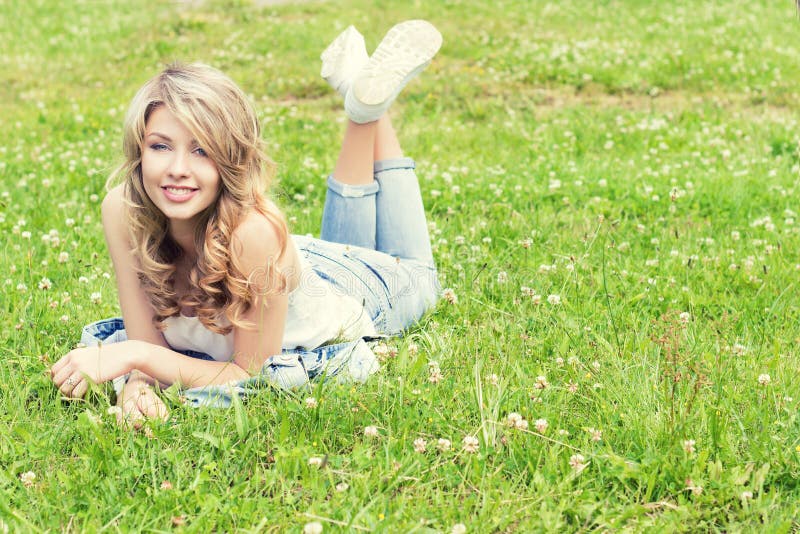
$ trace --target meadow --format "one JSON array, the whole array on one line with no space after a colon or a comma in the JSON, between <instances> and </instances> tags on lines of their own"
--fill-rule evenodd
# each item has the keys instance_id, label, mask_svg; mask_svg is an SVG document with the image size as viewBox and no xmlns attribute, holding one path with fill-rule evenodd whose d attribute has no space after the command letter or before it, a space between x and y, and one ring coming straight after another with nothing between
<instances>
[{"instance_id":1,"label":"meadow","mask_svg":"<svg viewBox=\"0 0 800 534\"><path fill-rule=\"evenodd\" d=\"M800 337L798 292L800 234L799 22L792 1L743 0L433 1L346 0L277 5L239 1L138 2L0 2L0 532L186 531L253 532L380 532L797 531L800 464ZM105 180L120 158L122 117L136 89L171 60L202 61L224 70L253 97L270 153L279 166L272 193L297 233L318 235L327 177L345 124L340 99L319 76L319 52L350 23L361 29L371 50L393 22L424 17L440 28L446 44L427 71L407 88L391 112L407 153L416 159L445 297L408 335L377 347L383 368L364 385L313 384L306 391L266 391L228 410L188 409L175 388L163 392L172 418L135 432L117 426L108 410L112 389L97 386L83 402L63 401L44 371L77 343L84 323L119 314L114 278L99 221Z\"/></svg>"}]
</instances>

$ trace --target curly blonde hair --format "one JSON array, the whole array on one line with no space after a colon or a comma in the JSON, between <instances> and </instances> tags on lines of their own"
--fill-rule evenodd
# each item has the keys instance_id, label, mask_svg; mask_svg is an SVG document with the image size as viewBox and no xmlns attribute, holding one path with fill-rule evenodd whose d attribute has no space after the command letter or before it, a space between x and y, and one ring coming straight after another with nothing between
<instances>
[{"instance_id":1,"label":"curly blonde hair","mask_svg":"<svg viewBox=\"0 0 800 534\"><path fill-rule=\"evenodd\" d=\"M260 290L283 291L286 287L286 278L275 265L287 247L288 229L282 213L265 197L275 165L265 154L257 117L245 94L231 79L209 65L195 64L172 64L144 85L133 98L125 119L123 145L124 161L109 179L109 185L122 181L132 253L136 259L139 280L155 311L154 324L163 331L165 318L179 315L183 305L193 308L202 324L215 333L228 334L234 326L254 328L240 317L250 309L256 296L256 288L232 261L231 237L246 213L255 210L262 214L272 223L279 237L279 255L266 265L266 273L260 273ZM220 176L221 189L217 200L200 215L194 238L197 260L188 273L189 289L186 295L178 297L175 288L176 263L184 252L169 234L168 220L146 194L142 180L142 149L146 124L153 111L163 105L181 121L216 165Z\"/></svg>"}]
</instances>

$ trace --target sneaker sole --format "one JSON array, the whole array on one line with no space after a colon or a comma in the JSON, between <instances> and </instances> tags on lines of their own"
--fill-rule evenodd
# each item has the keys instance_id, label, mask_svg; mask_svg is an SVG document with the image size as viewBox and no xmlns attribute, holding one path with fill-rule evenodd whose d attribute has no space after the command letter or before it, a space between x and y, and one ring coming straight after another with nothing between
<instances>
[{"instance_id":1,"label":"sneaker sole","mask_svg":"<svg viewBox=\"0 0 800 534\"><path fill-rule=\"evenodd\" d=\"M420 20L413 20L398 24L389 31L371 57L352 89L357 100L366 105L379 105L391 98L411 79L427 66L438 51L442 44L442 36L436 28L428 22Z\"/></svg>"}]
</instances>

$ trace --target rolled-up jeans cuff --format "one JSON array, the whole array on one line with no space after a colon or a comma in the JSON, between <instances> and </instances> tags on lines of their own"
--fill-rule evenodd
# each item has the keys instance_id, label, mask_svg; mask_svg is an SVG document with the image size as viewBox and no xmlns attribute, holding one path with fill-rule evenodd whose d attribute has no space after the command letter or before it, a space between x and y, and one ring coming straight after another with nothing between
<instances>
[{"instance_id":1,"label":"rolled-up jeans cuff","mask_svg":"<svg viewBox=\"0 0 800 534\"><path fill-rule=\"evenodd\" d=\"M380 188L379 184L373 181L369 184L358 185L346 184L340 182L330 175L327 180L328 189L343 197L358 198L376 194Z\"/></svg>"},{"instance_id":2,"label":"rolled-up jeans cuff","mask_svg":"<svg viewBox=\"0 0 800 534\"><path fill-rule=\"evenodd\" d=\"M412 158L404 157L396 158L381 160L374 162L374 173L376 174L384 171L398 169L415 169L415 162Z\"/></svg>"}]
</instances>

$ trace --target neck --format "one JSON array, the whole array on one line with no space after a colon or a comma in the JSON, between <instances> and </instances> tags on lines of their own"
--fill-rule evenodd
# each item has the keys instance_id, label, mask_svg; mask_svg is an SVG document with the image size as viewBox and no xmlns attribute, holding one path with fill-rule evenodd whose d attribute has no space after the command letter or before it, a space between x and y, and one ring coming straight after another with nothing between
<instances>
[{"instance_id":1,"label":"neck","mask_svg":"<svg viewBox=\"0 0 800 534\"><path fill-rule=\"evenodd\" d=\"M196 255L196 251L194 239L195 230L192 225L180 224L180 222L170 222L170 226L169 233L171 237L181 248L187 256L192 256Z\"/></svg>"}]
</instances>

